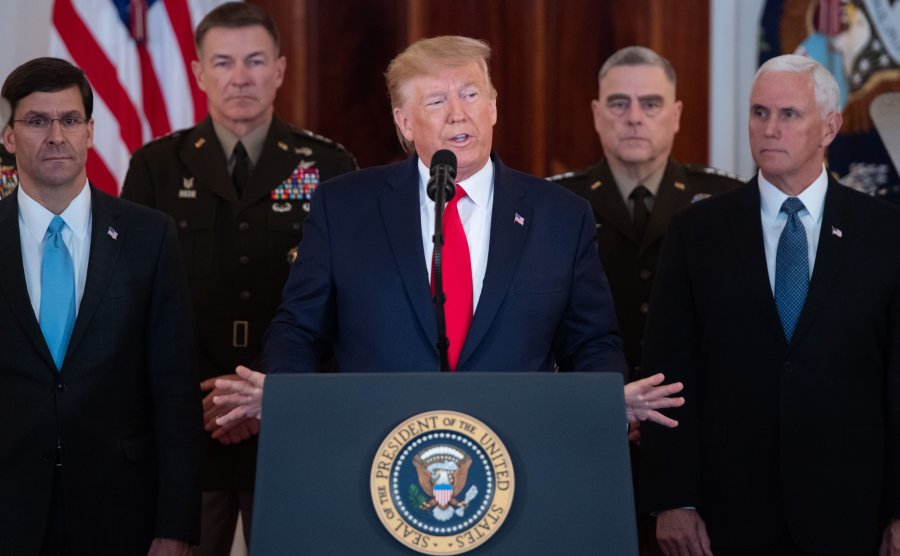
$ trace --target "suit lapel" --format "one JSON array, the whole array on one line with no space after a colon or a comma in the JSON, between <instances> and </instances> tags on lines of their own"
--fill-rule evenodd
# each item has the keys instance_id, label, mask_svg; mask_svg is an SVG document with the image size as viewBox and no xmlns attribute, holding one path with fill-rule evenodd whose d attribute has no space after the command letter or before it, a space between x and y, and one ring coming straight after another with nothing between
<instances>
[{"instance_id":1,"label":"suit lapel","mask_svg":"<svg viewBox=\"0 0 900 556\"><path fill-rule=\"evenodd\" d=\"M436 319L425 262L425 256L422 241L419 195L418 157L413 156L388 179L388 186L379 197L379 202L382 218L388 241L408 296L421 325L436 352L437 332Z\"/></svg>"},{"instance_id":2,"label":"suit lapel","mask_svg":"<svg viewBox=\"0 0 900 556\"><path fill-rule=\"evenodd\" d=\"M107 195L92 187L91 191L92 205L92 226L89 259L85 287L72 335L66 355L71 354L87 331L89 324L103 297L110 279L113 274L122 243L127 240L126 222L117 220L118 211L114 208Z\"/></svg>"},{"instance_id":3,"label":"suit lapel","mask_svg":"<svg viewBox=\"0 0 900 556\"><path fill-rule=\"evenodd\" d=\"M277 118L273 119L266 137L261 155L254 168L250 183L247 190L240 200L239 207L243 209L256 203L259 199L270 196L274 184L278 184L289 177L300 161L301 156L292 150L293 140L289 127Z\"/></svg>"},{"instance_id":4,"label":"suit lapel","mask_svg":"<svg viewBox=\"0 0 900 556\"><path fill-rule=\"evenodd\" d=\"M197 182L195 186L201 186L234 204L238 204L238 198L227 169L227 162L221 145L213 129L211 119L208 117L193 129L181 146L178 155L189 171L191 175Z\"/></svg>"},{"instance_id":5,"label":"suit lapel","mask_svg":"<svg viewBox=\"0 0 900 556\"><path fill-rule=\"evenodd\" d=\"M786 342L770 285L764 245L760 212L760 199L757 178L753 179L741 188L736 205L736 212L731 220L736 253L740 260L747 283L754 295L768 329L782 346L786 346Z\"/></svg>"},{"instance_id":6,"label":"suit lapel","mask_svg":"<svg viewBox=\"0 0 900 556\"><path fill-rule=\"evenodd\" d=\"M791 343L795 344L810 327L820 309L826 306L837 276L846 256L849 247L853 240L856 222L852 216L850 199L842 185L830 177L826 194L822 224L816 254L815 263L806 299Z\"/></svg>"},{"instance_id":7,"label":"suit lapel","mask_svg":"<svg viewBox=\"0 0 900 556\"><path fill-rule=\"evenodd\" d=\"M490 328L509 289L512 285L514 273L531 226L533 222L532 216L533 210L528 201L525 187L511 175L497 156L492 154L494 165L494 192L488 261L480 297L459 362L460 369L468 358L475 350ZM516 214L525 219L522 225L515 222Z\"/></svg>"},{"instance_id":8,"label":"suit lapel","mask_svg":"<svg viewBox=\"0 0 900 556\"><path fill-rule=\"evenodd\" d=\"M591 172L588 189L585 194L596 212L599 225L611 225L632 242L637 245L638 241L635 233L633 221L609 167L608 163L604 160Z\"/></svg>"},{"instance_id":9,"label":"suit lapel","mask_svg":"<svg viewBox=\"0 0 900 556\"><path fill-rule=\"evenodd\" d=\"M13 315L19 323L25 335L45 360L51 369L55 369L55 365L40 328L38 320L31 305L24 273L18 222L18 208L17 195L14 193L0 202L0 261L5 261L0 267L0 292L6 299Z\"/></svg>"}]
</instances>

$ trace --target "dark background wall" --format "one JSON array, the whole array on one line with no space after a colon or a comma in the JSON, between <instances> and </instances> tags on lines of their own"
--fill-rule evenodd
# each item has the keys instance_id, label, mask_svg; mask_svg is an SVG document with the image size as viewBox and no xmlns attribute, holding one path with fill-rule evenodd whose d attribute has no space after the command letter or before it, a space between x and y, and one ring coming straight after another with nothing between
<instances>
[{"instance_id":1,"label":"dark background wall","mask_svg":"<svg viewBox=\"0 0 900 556\"><path fill-rule=\"evenodd\" d=\"M415 39L443 34L460 34L487 40L492 46L491 76L499 94L494 147L508 165L540 176L591 165L602 153L592 122L589 103L597 94L596 74L605 59L618 48L634 44L649 46L670 60L678 73L678 95L685 105L674 154L681 161L705 163L708 157L709 0L291 0L252 0L270 11L278 23L288 64L288 75L276 102L276 110L284 118L342 143L356 155L361 166L387 163L404 157L395 135L383 74L390 60Z\"/></svg>"}]
</instances>

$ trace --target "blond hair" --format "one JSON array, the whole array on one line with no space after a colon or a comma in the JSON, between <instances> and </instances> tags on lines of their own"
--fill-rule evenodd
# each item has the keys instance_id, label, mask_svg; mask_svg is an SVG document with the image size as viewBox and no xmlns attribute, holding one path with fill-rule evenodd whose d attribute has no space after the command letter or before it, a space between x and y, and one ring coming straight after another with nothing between
<instances>
[{"instance_id":1,"label":"blond hair","mask_svg":"<svg viewBox=\"0 0 900 556\"><path fill-rule=\"evenodd\" d=\"M406 85L415 77L434 74L435 70L460 67L476 62L482 70L492 99L497 97L497 93L491 82L488 63L491 53L491 49L487 42L469 37L448 35L417 40L391 61L385 74L386 81L392 109L400 108L406 100ZM414 144L404 138L401 130L396 127L398 137L406 153L414 150Z\"/></svg>"}]
</instances>

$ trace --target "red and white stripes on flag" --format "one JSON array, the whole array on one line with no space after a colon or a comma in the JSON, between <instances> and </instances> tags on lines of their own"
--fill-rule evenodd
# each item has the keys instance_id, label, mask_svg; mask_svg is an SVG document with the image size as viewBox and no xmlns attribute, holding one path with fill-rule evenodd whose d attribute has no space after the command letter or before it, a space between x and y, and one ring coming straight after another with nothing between
<instances>
[{"instance_id":1,"label":"red and white stripes on flag","mask_svg":"<svg viewBox=\"0 0 900 556\"><path fill-rule=\"evenodd\" d=\"M131 153L150 140L181 128L192 126L206 116L206 97L197 87L189 63L196 58L193 42L193 30L205 14L225 0L54 0L52 15L50 55L70 60L84 71L94 90L94 146L87 163L88 178L94 185L109 193L118 194L126 174Z\"/></svg>"}]
</instances>

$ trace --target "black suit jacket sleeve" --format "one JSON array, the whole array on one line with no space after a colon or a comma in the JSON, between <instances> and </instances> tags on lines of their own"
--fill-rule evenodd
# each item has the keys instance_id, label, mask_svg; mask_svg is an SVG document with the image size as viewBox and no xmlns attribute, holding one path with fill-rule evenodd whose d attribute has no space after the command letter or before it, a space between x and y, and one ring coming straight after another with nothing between
<instances>
[{"instance_id":1,"label":"black suit jacket sleeve","mask_svg":"<svg viewBox=\"0 0 900 556\"><path fill-rule=\"evenodd\" d=\"M686 506L697 507L699 503L699 480L698 403L692 403L695 399L698 336L696 311L690 285L681 221L677 215L668 229L660 255L659 270L654 284L645 336L643 377L664 371L668 383L681 382L685 385L682 394L688 402L682 407L668 410L666 414L680 422L676 429L666 429L649 423L642 427L642 437L649 437L650 441L642 442L641 485L642 498L639 502L647 512L654 512Z\"/></svg>"},{"instance_id":2,"label":"black suit jacket sleeve","mask_svg":"<svg viewBox=\"0 0 900 556\"><path fill-rule=\"evenodd\" d=\"M888 412L886 420L887 426L887 467L886 465L888 511L892 519L900 519L900 281L895 288L889 315L890 320L891 346L888 356L888 361L885 393L886 399L884 404Z\"/></svg>"},{"instance_id":3,"label":"black suit jacket sleeve","mask_svg":"<svg viewBox=\"0 0 900 556\"><path fill-rule=\"evenodd\" d=\"M187 289L174 223L169 217L159 249L158 260L148 315L146 345L147 373L153 410L154 432L156 438L158 469L158 499L154 532L155 537L180 539L199 543L199 506L202 421L198 386L195 381L195 354L193 342L193 333Z\"/></svg>"},{"instance_id":4,"label":"black suit jacket sleeve","mask_svg":"<svg viewBox=\"0 0 900 556\"><path fill-rule=\"evenodd\" d=\"M595 240L595 220L589 204L584 201L584 210L581 214L581 231L578 243L569 302L554 339L554 349L560 370L599 372L617 372L627 379L627 368L622 351L622 346L608 281L601 264Z\"/></svg>"}]
</instances>

